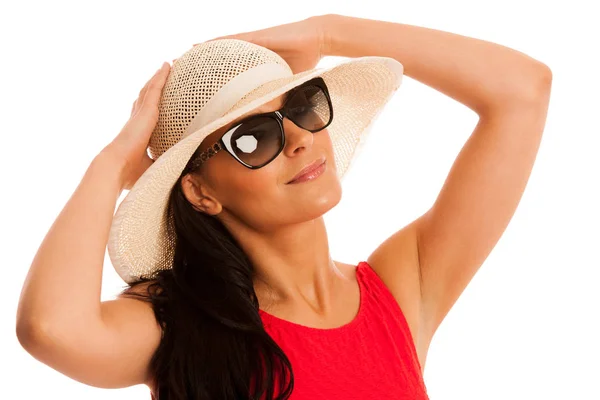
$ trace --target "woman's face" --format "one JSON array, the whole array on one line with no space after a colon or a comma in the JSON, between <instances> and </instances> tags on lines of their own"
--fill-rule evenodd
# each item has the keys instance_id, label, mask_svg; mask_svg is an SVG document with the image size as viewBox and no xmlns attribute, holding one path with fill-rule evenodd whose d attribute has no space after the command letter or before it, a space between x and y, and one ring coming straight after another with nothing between
<instances>
[{"instance_id":1,"label":"woman's face","mask_svg":"<svg viewBox=\"0 0 600 400\"><path fill-rule=\"evenodd\" d=\"M233 218L258 230L268 230L280 225L302 222L319 217L336 205L341 200L341 185L337 176L332 145L327 128L315 133L302 129L285 117L283 123L285 134L285 147L275 159L265 166L255 170L245 167L223 149L201 166L197 174L189 174L182 180L183 190L188 200L197 208L207 213L227 218ZM251 115L278 110L283 106L284 94L244 115L208 136L200 145L202 152L213 144L229 129L239 121ZM315 179L299 183L287 183L304 168L321 157L325 157L325 171Z\"/></svg>"}]
</instances>

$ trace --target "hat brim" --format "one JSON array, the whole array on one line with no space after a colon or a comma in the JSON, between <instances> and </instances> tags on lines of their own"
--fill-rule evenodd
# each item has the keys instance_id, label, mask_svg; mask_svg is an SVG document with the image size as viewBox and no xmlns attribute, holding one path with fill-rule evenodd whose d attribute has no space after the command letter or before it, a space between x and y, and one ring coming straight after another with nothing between
<instances>
[{"instance_id":1,"label":"hat brim","mask_svg":"<svg viewBox=\"0 0 600 400\"><path fill-rule=\"evenodd\" d=\"M108 253L114 269L125 282L130 283L151 277L157 272L171 267L173 258L174 238L169 236L171 231L168 227L167 206L171 190L191 157L201 143L208 135L254 109L274 99L293 88L317 76L322 77L327 85L334 109L334 118L328 129L334 149L336 168L340 179L345 175L352 161L359 152L372 124L390 98L401 85L403 74L403 65L393 58L369 56L351 59L328 68L319 68L301 72L291 76L274 80L260 86L244 98L244 105L193 132L165 151L140 177L120 204L113 218L108 241Z\"/></svg>"}]
</instances>

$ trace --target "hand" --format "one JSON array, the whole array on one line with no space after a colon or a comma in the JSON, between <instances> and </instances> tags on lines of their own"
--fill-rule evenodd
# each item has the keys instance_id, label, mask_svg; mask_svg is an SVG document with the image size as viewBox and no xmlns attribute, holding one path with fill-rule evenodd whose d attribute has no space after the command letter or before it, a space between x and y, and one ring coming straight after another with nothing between
<instances>
[{"instance_id":1,"label":"hand","mask_svg":"<svg viewBox=\"0 0 600 400\"><path fill-rule=\"evenodd\" d=\"M318 63L323 56L327 38L325 33L326 21L326 16L314 16L300 21L276 26L254 31L218 37L207 41L208 42L220 39L238 39L247 41L267 48L275 52L283 58L288 64L294 74L315 68ZM200 44L195 42L194 46Z\"/></svg>"},{"instance_id":2,"label":"hand","mask_svg":"<svg viewBox=\"0 0 600 400\"><path fill-rule=\"evenodd\" d=\"M122 188L129 190L144 172L154 161L148 156L147 149L151 135L157 123L159 114L158 105L163 87L170 70L170 66L166 61L163 65L145 85L140 91L138 97L133 104L130 118L121 131L101 152L110 153L112 157L116 157L117 162L121 162Z\"/></svg>"}]
</instances>

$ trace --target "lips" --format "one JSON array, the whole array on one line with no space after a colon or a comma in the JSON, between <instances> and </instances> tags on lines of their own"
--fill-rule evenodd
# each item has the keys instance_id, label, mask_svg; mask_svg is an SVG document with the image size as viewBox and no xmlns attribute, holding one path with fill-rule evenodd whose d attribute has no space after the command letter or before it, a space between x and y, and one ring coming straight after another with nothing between
<instances>
[{"instance_id":1,"label":"lips","mask_svg":"<svg viewBox=\"0 0 600 400\"><path fill-rule=\"evenodd\" d=\"M316 160L304 168L295 176L287 184L291 183L304 175L309 173L313 171L319 167L319 166L325 162L325 157L321 157Z\"/></svg>"}]
</instances>

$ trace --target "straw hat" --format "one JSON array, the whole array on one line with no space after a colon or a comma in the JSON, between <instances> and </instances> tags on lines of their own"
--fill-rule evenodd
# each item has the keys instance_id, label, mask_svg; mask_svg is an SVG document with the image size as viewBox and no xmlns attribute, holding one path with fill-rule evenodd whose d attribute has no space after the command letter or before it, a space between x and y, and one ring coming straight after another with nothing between
<instances>
[{"instance_id":1,"label":"straw hat","mask_svg":"<svg viewBox=\"0 0 600 400\"><path fill-rule=\"evenodd\" d=\"M327 128L334 148L335 163L339 179L343 177L368 133L373 122L402 82L403 68L401 63L390 57L368 57L352 58L328 68L317 68L294 74L283 58L269 49L249 42L236 39L223 39L202 43L193 47L174 62L163 89L159 105L159 118L149 142L148 152L154 162L135 183L117 209L109 232L108 253L114 268L121 278L128 283L151 277L158 271L171 268L175 241L171 219L166 212L170 192L191 157L205 137L234 120L308 80L318 76L325 80L332 103L334 119Z\"/></svg>"}]
</instances>

